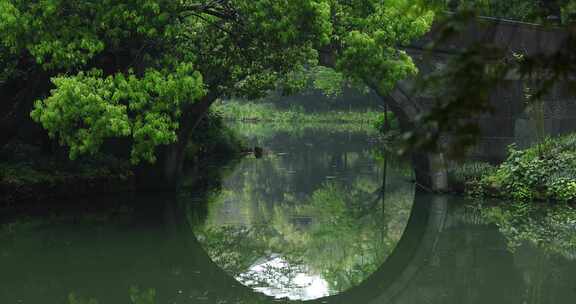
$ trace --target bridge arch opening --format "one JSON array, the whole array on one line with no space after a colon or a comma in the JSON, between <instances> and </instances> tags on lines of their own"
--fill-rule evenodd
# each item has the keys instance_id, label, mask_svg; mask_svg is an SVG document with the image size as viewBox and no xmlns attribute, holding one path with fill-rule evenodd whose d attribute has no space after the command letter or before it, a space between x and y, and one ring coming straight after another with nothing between
<instances>
[{"instance_id":1,"label":"bridge arch opening","mask_svg":"<svg viewBox=\"0 0 576 304\"><path fill-rule=\"evenodd\" d=\"M433 197L426 193L417 190L414 198L414 202L407 225L401 238L391 254L378 269L358 285L335 295L305 301L309 303L387 303L393 299L406 288L414 276L418 275L420 269L424 267L434 253L436 240L443 227L447 209L447 199L437 196ZM233 277L217 263L213 259L207 252L199 248L205 248L200 236L196 235L188 240L190 248L195 248L194 264L201 264L210 269L206 278L207 282L220 283L206 288L213 290L222 290L218 293L224 298L238 298L249 299L255 303L275 303L279 300L263 294L243 284ZM187 220L182 229L193 229L191 222Z\"/></svg>"}]
</instances>

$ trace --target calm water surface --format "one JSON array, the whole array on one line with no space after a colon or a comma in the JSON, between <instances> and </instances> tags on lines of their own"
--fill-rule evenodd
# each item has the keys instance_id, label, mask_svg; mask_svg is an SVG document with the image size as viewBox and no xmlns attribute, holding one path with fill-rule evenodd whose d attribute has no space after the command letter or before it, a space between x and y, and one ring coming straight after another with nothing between
<instances>
[{"instance_id":1,"label":"calm water surface","mask_svg":"<svg viewBox=\"0 0 576 304\"><path fill-rule=\"evenodd\" d=\"M313 303L427 303L450 304L473 303L576 303L576 245L576 220L560 212L523 222L524 226L506 225L513 221L506 209L495 208L487 209L475 208L461 197L430 195L415 192L409 163L385 153L368 129L321 125L292 127L248 124L233 126L245 135L250 145L264 147L262 157L249 156L231 164L211 166L211 181L195 181L190 174L182 192L177 195L149 194L126 195L62 202L75 207L69 212L48 211L49 218L31 215L23 219L4 216L0 233L0 303L88 303L91 298L101 303L217 303L269 303L309 300ZM95 209L96 203L108 207Z\"/></svg>"}]
</instances>

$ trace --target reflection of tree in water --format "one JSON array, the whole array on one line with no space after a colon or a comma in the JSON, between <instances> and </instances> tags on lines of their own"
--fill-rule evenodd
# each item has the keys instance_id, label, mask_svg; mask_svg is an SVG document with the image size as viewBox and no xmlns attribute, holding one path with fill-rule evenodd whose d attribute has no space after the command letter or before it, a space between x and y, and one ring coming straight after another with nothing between
<instances>
[{"instance_id":1,"label":"reflection of tree in water","mask_svg":"<svg viewBox=\"0 0 576 304\"><path fill-rule=\"evenodd\" d=\"M576 260L576 208L567 204L558 204L553 206L530 203L515 202L507 204L500 204L496 206L490 206L478 207L477 209L485 220L498 226L499 230L506 239L508 247L513 253L520 246L528 244L535 246L543 250L546 254L553 255L558 255L571 260Z\"/></svg>"},{"instance_id":2,"label":"reflection of tree in water","mask_svg":"<svg viewBox=\"0 0 576 304\"><path fill-rule=\"evenodd\" d=\"M298 276L305 272L310 276L318 276L327 282L331 295L357 285L377 269L392 251L399 240L408 218L413 198L412 187L393 187L384 204L380 201L374 204L381 188L381 171L351 175L350 171L356 172L361 170L359 164L369 157L369 153L348 153L349 157L343 158L340 151L330 155L322 156L325 167L304 174L315 175L308 178L306 187L300 185L297 165L276 156L261 160L247 160L225 184L221 193L213 195L209 201L208 219L194 229L198 238L214 261L232 275L248 285L255 287L270 286L272 281L280 282L283 288L299 287ZM344 178L326 181L325 177L336 156L346 162ZM269 267L267 274L250 270L259 265ZM265 263L279 256L283 261L274 265Z\"/></svg>"},{"instance_id":3,"label":"reflection of tree in water","mask_svg":"<svg viewBox=\"0 0 576 304\"><path fill-rule=\"evenodd\" d=\"M555 223L564 222L564 228L571 222L559 219L574 218L566 209L567 206L558 206L558 211L550 211L550 206L538 205L534 203L521 207L516 203L500 201L497 205L471 206L463 197L450 197L451 202L430 255L420 267L419 274L404 287L405 292L401 293L394 303L519 303L533 304L540 303L574 303L574 276L576 265L573 260L556 250L555 244L569 244L574 238L574 232L561 232L555 228Z\"/></svg>"}]
</instances>

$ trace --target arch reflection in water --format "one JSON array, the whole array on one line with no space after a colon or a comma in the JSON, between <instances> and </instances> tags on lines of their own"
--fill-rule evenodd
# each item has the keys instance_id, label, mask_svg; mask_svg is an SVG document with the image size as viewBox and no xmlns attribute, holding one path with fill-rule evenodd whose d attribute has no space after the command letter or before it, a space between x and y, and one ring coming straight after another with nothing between
<instances>
[{"instance_id":1,"label":"arch reflection in water","mask_svg":"<svg viewBox=\"0 0 576 304\"><path fill-rule=\"evenodd\" d=\"M413 186L405 181L407 177L388 176L388 189L385 200L383 196L383 169L366 144L360 145L344 140L329 143L310 145L300 145L301 149L273 151L261 159L245 158L224 181L221 189L208 197L207 204L207 217L195 223L194 231L198 239L215 263L243 284L269 296L294 300L309 300L334 295L358 285L379 268L393 250L401 237L408 219L413 201ZM295 147L287 143L277 143L273 141L269 144L274 148Z\"/></svg>"}]
</instances>

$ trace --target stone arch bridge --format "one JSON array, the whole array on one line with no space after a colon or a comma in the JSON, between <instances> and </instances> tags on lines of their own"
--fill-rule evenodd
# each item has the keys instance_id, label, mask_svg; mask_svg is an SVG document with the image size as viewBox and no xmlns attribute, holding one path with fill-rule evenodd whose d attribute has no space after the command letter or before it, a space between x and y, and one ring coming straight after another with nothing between
<instances>
[{"instance_id":1,"label":"stone arch bridge","mask_svg":"<svg viewBox=\"0 0 576 304\"><path fill-rule=\"evenodd\" d=\"M435 24L425 36L407 46L405 50L413 59L420 72L419 77L441 70L449 60L461 54L469 47L476 45L491 45L503 50L510 57L517 53L527 56L556 53L562 47L569 35L568 29L483 17L470 20L460 32L441 42L435 44L432 49L426 47L442 35L441 25ZM526 114L525 93L525 85L518 75L511 73L490 93L490 102L496 112L476 119L481 129L479 144L474 148L471 157L497 163L505 158L507 145L516 142L522 147L531 143L535 137L536 132L534 124ZM576 98L568 92L566 85L559 83L554 86L549 94L543 98L544 106L544 120L545 132L550 135L556 135L576 130ZM426 112L434 103L433 97L414 91L414 79L408 79L398 83L394 91L386 96L381 96L400 119L402 126L413 122L418 115ZM440 154L414 153L413 158L418 183L430 189L442 191L448 189L447 174L448 161ZM471 117L461 117L466 120Z\"/></svg>"},{"instance_id":2,"label":"stone arch bridge","mask_svg":"<svg viewBox=\"0 0 576 304\"><path fill-rule=\"evenodd\" d=\"M479 210L463 207L458 197L416 191L411 213L401 238L392 253L376 271L357 286L338 294L304 302L312 304L337 304L364 303L368 304L473 303L520 303L527 288L540 288L539 283L524 279L528 277L545 277L551 281L545 286L564 286L563 290L550 289L530 296L532 300L540 299L542 303L573 303L573 292L564 290L572 290L569 279L574 267L554 270L554 278L546 277L546 272L535 273L534 261L542 258L536 250L515 253L505 250L506 242L496 225L489 223ZM230 276L211 259L200 243L191 233L193 229L189 222L176 220L184 212L177 207L165 209L166 222L174 224L173 229L187 231L189 236L172 242L176 249L169 252L186 253L186 256L177 255L184 274L186 269L201 269L201 281L193 275L180 277L178 284L195 283L194 287L205 291L205 303L248 303L252 304L301 303L284 299L273 299L243 285ZM185 236L186 232L173 235ZM545 267L559 267L550 264ZM174 260L173 256L166 260Z\"/></svg>"}]
</instances>

